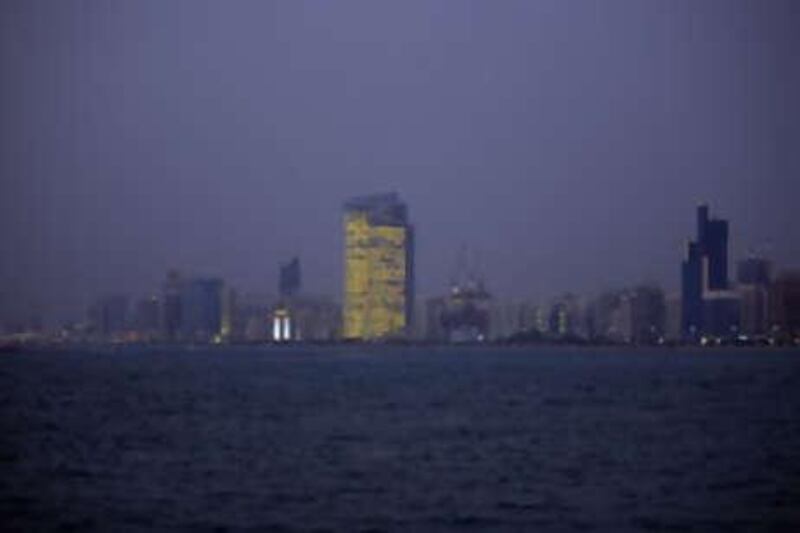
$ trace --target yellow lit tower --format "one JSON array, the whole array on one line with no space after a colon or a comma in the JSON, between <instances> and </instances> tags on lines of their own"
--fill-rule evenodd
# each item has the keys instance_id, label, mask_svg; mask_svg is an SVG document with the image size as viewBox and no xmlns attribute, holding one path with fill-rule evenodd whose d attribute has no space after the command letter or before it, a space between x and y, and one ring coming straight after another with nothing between
<instances>
[{"instance_id":1,"label":"yellow lit tower","mask_svg":"<svg viewBox=\"0 0 800 533\"><path fill-rule=\"evenodd\" d=\"M372 340L402 337L406 334L411 323L414 293L413 258L413 228L408 224L407 208L395 192L354 198L344 205L345 261L343 332L344 339L363 340Z\"/></svg>"}]
</instances>

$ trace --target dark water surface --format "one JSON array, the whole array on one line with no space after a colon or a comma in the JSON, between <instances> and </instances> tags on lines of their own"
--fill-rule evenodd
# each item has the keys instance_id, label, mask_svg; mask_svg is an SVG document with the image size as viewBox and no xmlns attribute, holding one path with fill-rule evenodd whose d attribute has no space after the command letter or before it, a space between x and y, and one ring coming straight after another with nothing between
<instances>
[{"instance_id":1,"label":"dark water surface","mask_svg":"<svg viewBox=\"0 0 800 533\"><path fill-rule=\"evenodd\" d=\"M800 531L800 351L659 351L572 349L368 349L357 348L221 349L185 350L161 349L7 355L0 358L0 518L3 530L92 529L107 531L156 529L397 531L475 530L550 531Z\"/></svg>"}]
</instances>

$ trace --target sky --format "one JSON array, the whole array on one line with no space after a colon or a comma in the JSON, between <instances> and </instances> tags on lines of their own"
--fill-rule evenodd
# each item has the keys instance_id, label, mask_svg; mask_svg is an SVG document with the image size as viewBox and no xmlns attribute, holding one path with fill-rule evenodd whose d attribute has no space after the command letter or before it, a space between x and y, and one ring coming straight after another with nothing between
<instances>
[{"instance_id":1,"label":"sky","mask_svg":"<svg viewBox=\"0 0 800 533\"><path fill-rule=\"evenodd\" d=\"M800 3L793 1L468 1L136 1L2 1L0 13L0 318L28 313L79 318L92 300L107 293L145 294L158 290L168 268L179 268L190 276L221 276L241 292L275 293L278 264L297 254L302 261L305 291L340 298L342 282L342 204L350 196L396 190L407 203L416 229L418 297L445 291L463 245L497 297L542 300L567 291L583 294L650 281L675 291L686 241L693 236L695 205L708 201L713 214L731 220L731 258L755 251L769 256L780 268L800 267L800 60Z\"/></svg>"}]
</instances>

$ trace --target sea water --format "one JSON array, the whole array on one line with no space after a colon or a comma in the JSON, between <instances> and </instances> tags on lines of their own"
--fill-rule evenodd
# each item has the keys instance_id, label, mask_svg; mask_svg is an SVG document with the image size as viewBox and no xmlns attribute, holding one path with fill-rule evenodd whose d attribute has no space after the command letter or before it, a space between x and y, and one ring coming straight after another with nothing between
<instances>
[{"instance_id":1,"label":"sea water","mask_svg":"<svg viewBox=\"0 0 800 533\"><path fill-rule=\"evenodd\" d=\"M0 359L0 521L4 530L129 530L426 531L468 530L483 531L727 531L800 530L800 352L768 349L496 348L297 347L279 348L138 348L65 350L7 355Z\"/></svg>"}]
</instances>

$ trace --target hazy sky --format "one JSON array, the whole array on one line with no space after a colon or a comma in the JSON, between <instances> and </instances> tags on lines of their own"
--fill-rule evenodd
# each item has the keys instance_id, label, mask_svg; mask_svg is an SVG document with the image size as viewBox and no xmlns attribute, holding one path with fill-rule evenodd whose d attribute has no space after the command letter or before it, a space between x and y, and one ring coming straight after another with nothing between
<instances>
[{"instance_id":1,"label":"hazy sky","mask_svg":"<svg viewBox=\"0 0 800 533\"><path fill-rule=\"evenodd\" d=\"M800 2L793 1L421 1L383 2L15 1L0 1L0 311L7 314L33 306L55 315L79 314L94 297L107 292L143 293L156 289L170 266L192 274L222 276L244 292L275 292L278 262L300 254L307 291L340 296L342 272L341 205L349 196L396 189L407 202L417 230L418 295L444 291L462 243L476 252L491 290L501 296L543 299L566 290L583 293L652 279L676 289L685 240L692 236L696 202L709 201L715 214L731 219L732 259L763 245L779 266L800 266L800 54Z\"/></svg>"}]
</instances>

